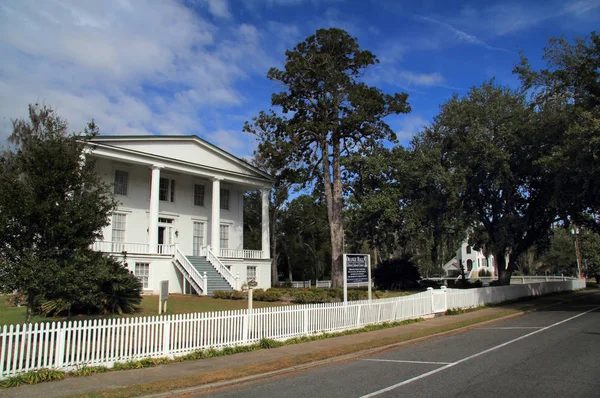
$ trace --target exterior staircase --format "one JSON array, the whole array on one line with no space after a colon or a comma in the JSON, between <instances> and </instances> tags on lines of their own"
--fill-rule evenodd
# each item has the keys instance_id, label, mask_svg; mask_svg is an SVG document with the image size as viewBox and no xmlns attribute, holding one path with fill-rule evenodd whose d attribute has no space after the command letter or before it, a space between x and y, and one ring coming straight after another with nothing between
<instances>
[{"instance_id":1,"label":"exterior staircase","mask_svg":"<svg viewBox=\"0 0 600 398\"><path fill-rule=\"evenodd\" d=\"M212 295L215 290L227 291L231 291L234 289L231 286L212 265L207 259L206 257L194 256L186 256L189 261L199 274L203 275L205 271L208 279L207 286L207 294Z\"/></svg>"}]
</instances>

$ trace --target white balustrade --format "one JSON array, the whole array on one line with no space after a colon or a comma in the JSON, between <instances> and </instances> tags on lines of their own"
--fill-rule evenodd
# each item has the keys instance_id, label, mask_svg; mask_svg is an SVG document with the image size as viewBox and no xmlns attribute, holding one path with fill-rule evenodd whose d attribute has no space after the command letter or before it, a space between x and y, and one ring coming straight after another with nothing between
<instances>
[{"instance_id":1,"label":"white balustrade","mask_svg":"<svg viewBox=\"0 0 600 398\"><path fill-rule=\"evenodd\" d=\"M227 258L232 258L253 259L262 259L262 251L258 250L238 249L234 249L220 248L220 257Z\"/></svg>"},{"instance_id":2,"label":"white balustrade","mask_svg":"<svg viewBox=\"0 0 600 398\"><path fill-rule=\"evenodd\" d=\"M145 243L119 242L115 241L97 241L92 244L92 249L97 251L113 253L120 253L124 252L131 253L141 253L145 254L149 252L149 245Z\"/></svg>"},{"instance_id":3,"label":"white balustrade","mask_svg":"<svg viewBox=\"0 0 600 398\"><path fill-rule=\"evenodd\" d=\"M224 264L220 260L212 251L210 247L206 247L206 255L207 259L211 264L219 273L229 284L235 291L241 289L237 282L238 280Z\"/></svg>"},{"instance_id":4,"label":"white balustrade","mask_svg":"<svg viewBox=\"0 0 600 398\"><path fill-rule=\"evenodd\" d=\"M198 294L206 295L208 290L208 279L205 272L202 276L196 269L189 261L185 255L176 247L174 247L174 258L179 264L187 273L192 280L202 292Z\"/></svg>"}]
</instances>

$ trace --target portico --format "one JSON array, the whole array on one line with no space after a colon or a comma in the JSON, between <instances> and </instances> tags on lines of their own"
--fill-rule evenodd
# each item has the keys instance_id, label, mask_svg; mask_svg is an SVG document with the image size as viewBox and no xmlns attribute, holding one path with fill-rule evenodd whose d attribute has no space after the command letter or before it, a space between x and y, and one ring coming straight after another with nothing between
<instances>
[{"instance_id":1,"label":"portico","mask_svg":"<svg viewBox=\"0 0 600 398\"><path fill-rule=\"evenodd\" d=\"M270 275L266 281L270 269L269 224L269 194L272 182L268 175L228 153L194 136L178 137L97 137L93 142L94 147L88 157L95 161L97 170L104 180L114 188L115 197L119 204L112 217L111 224L103 231L104 239L93 245L97 250L113 253L125 252L129 255L172 256L178 251L184 256L196 256L209 258L225 273L229 272L243 279L249 274L258 276L270 287ZM262 190L261 248L243 248L243 194L251 190ZM221 263L227 259L239 259L228 266ZM240 260L253 260L253 265L247 265Z\"/></svg>"}]
</instances>

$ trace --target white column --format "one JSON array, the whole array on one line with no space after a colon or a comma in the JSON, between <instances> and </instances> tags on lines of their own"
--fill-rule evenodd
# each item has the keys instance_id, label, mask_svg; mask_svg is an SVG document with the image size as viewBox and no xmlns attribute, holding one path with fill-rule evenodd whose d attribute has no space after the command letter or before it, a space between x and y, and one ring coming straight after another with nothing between
<instances>
[{"instance_id":1,"label":"white column","mask_svg":"<svg viewBox=\"0 0 600 398\"><path fill-rule=\"evenodd\" d=\"M266 259L270 258L270 234L269 225L270 227L269 218L269 197L270 187L263 187L262 190L262 258Z\"/></svg>"},{"instance_id":2,"label":"white column","mask_svg":"<svg viewBox=\"0 0 600 398\"><path fill-rule=\"evenodd\" d=\"M220 256L220 179L214 177L212 187L212 201L211 224L211 234L210 245L213 252L216 256Z\"/></svg>"},{"instance_id":3,"label":"white column","mask_svg":"<svg viewBox=\"0 0 600 398\"><path fill-rule=\"evenodd\" d=\"M159 205L159 195L160 173L160 167L154 165L152 168L151 180L150 195L149 222L149 235L148 240L150 253L158 253L158 227Z\"/></svg>"}]
</instances>

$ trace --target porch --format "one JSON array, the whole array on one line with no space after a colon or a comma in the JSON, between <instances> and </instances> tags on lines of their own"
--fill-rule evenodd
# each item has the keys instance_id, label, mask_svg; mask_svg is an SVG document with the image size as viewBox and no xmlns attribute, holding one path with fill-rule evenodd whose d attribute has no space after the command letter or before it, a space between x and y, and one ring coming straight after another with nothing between
<instances>
[{"instance_id":1,"label":"porch","mask_svg":"<svg viewBox=\"0 0 600 398\"><path fill-rule=\"evenodd\" d=\"M126 253L129 254L147 254L170 255L174 255L176 250L177 245L173 244L157 244L157 251L150 250L150 243L144 243L121 242L113 241L96 241L92 247L93 250L107 253L116 254ZM217 256L220 258L245 259L263 259L263 250L237 249L219 248ZM195 253L183 253L186 255L207 256L210 246L199 247L199 251Z\"/></svg>"}]
</instances>

